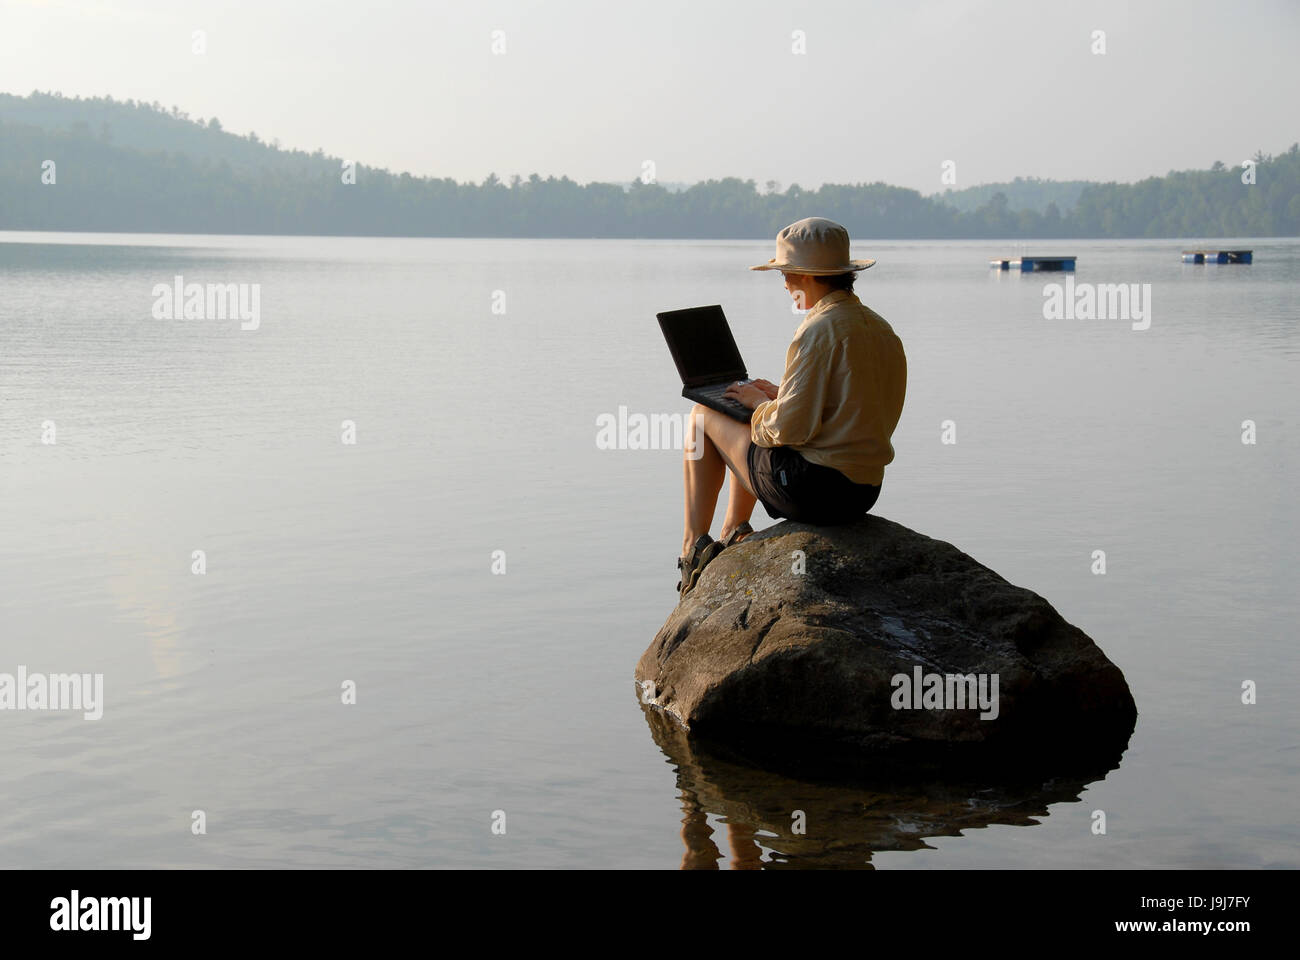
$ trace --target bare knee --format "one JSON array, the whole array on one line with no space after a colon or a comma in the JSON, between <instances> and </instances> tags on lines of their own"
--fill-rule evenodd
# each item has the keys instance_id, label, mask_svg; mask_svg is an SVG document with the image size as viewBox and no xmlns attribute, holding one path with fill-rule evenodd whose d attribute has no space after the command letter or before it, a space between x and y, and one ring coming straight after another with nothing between
<instances>
[{"instance_id":1,"label":"bare knee","mask_svg":"<svg viewBox=\"0 0 1300 960\"><path fill-rule=\"evenodd\" d=\"M706 448L712 445L707 427L708 416L711 412L707 406L697 403L692 408L683 438L684 453L685 459L694 461L701 459L704 455Z\"/></svg>"},{"instance_id":2,"label":"bare knee","mask_svg":"<svg viewBox=\"0 0 1300 960\"><path fill-rule=\"evenodd\" d=\"M692 407L689 417L689 430L701 436L710 434L710 424L713 411L702 403L697 403Z\"/></svg>"}]
</instances>

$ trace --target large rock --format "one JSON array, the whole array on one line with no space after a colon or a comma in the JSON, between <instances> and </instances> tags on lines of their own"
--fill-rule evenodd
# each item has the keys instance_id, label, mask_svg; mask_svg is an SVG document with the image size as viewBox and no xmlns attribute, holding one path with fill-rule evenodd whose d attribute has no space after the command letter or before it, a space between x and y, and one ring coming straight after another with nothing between
<instances>
[{"instance_id":1,"label":"large rock","mask_svg":"<svg viewBox=\"0 0 1300 960\"><path fill-rule=\"evenodd\" d=\"M756 761L826 760L832 763L1011 761L1018 765L1050 766L1054 760L1075 768L1088 757L1107 766L1121 754L1135 725L1136 707L1122 673L1085 633L1065 621L1043 597L1008 582L953 546L869 514L853 525L825 528L783 521L722 552L704 571L695 589L678 605L637 664L636 678L643 703L662 709L693 735L733 748ZM986 708L973 708L954 696L977 687L983 676ZM996 703L988 708L996 682Z\"/></svg>"}]
</instances>

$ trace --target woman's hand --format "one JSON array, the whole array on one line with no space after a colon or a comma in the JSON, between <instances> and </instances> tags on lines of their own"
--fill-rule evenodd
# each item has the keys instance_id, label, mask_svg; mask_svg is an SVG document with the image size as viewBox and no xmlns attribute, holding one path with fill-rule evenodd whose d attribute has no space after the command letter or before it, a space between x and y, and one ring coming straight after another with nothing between
<instances>
[{"instance_id":1,"label":"woman's hand","mask_svg":"<svg viewBox=\"0 0 1300 960\"><path fill-rule=\"evenodd\" d=\"M768 381L760 378L752 381L753 385L757 387L766 394L767 399L772 400L777 398L779 391L779 386Z\"/></svg>"},{"instance_id":2,"label":"woman's hand","mask_svg":"<svg viewBox=\"0 0 1300 960\"><path fill-rule=\"evenodd\" d=\"M724 397L734 400L752 410L760 403L773 398L767 394L765 390L758 386L758 381L746 384L734 383L728 386L724 393Z\"/></svg>"}]
</instances>

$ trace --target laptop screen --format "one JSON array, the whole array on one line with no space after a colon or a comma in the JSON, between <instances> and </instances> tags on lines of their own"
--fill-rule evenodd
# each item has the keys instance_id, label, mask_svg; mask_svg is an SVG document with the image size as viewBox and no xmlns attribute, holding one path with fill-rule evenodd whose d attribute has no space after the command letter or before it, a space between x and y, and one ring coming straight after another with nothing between
<instances>
[{"instance_id":1,"label":"laptop screen","mask_svg":"<svg viewBox=\"0 0 1300 960\"><path fill-rule=\"evenodd\" d=\"M657 317L684 386L693 387L729 379L746 379L747 373L720 304L659 313Z\"/></svg>"}]
</instances>

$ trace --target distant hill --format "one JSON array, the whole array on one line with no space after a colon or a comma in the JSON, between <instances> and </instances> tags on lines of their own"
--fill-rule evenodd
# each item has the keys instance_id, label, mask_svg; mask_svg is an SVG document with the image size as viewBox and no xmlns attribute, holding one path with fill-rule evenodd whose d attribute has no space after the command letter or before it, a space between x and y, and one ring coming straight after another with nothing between
<instances>
[{"instance_id":1,"label":"distant hill","mask_svg":"<svg viewBox=\"0 0 1300 960\"><path fill-rule=\"evenodd\" d=\"M934 199L939 200L963 212L972 212L988 204L998 192L1006 195L1008 208L1013 211L1030 210L1042 215L1053 202L1060 213L1067 213L1073 210L1084 189L1090 185L1087 181L1065 181L1043 180L1032 177L1016 177L1013 181L980 185L957 190L950 189L931 195Z\"/></svg>"},{"instance_id":2,"label":"distant hill","mask_svg":"<svg viewBox=\"0 0 1300 960\"><path fill-rule=\"evenodd\" d=\"M731 178L693 184L577 183L567 177L510 176L508 185L492 173L480 184L391 172L358 164L345 175L343 160L320 151L283 150L253 134L238 137L222 129L217 119L193 120L177 108L100 98L83 99L36 92L25 98L0 93L0 230L27 230L407 236L614 237L770 239L783 225L812 214L834 217L859 239L1294 236L1300 234L1300 144L1277 157L1257 155L1254 185L1243 184L1240 169L1219 163L1208 170L1175 172L1133 184L1086 184L1022 179L933 196L881 183L825 184L815 191Z\"/></svg>"},{"instance_id":3,"label":"distant hill","mask_svg":"<svg viewBox=\"0 0 1300 960\"><path fill-rule=\"evenodd\" d=\"M255 133L242 137L225 132L217 119L192 119L178 108L132 101L117 101L112 98L67 98L37 92L23 98L0 92L0 123L63 132L144 153L178 153L219 164L224 163L239 173L254 173L268 168L321 172L338 169L338 161L318 149L313 153L279 150L277 144L264 143Z\"/></svg>"}]
</instances>

